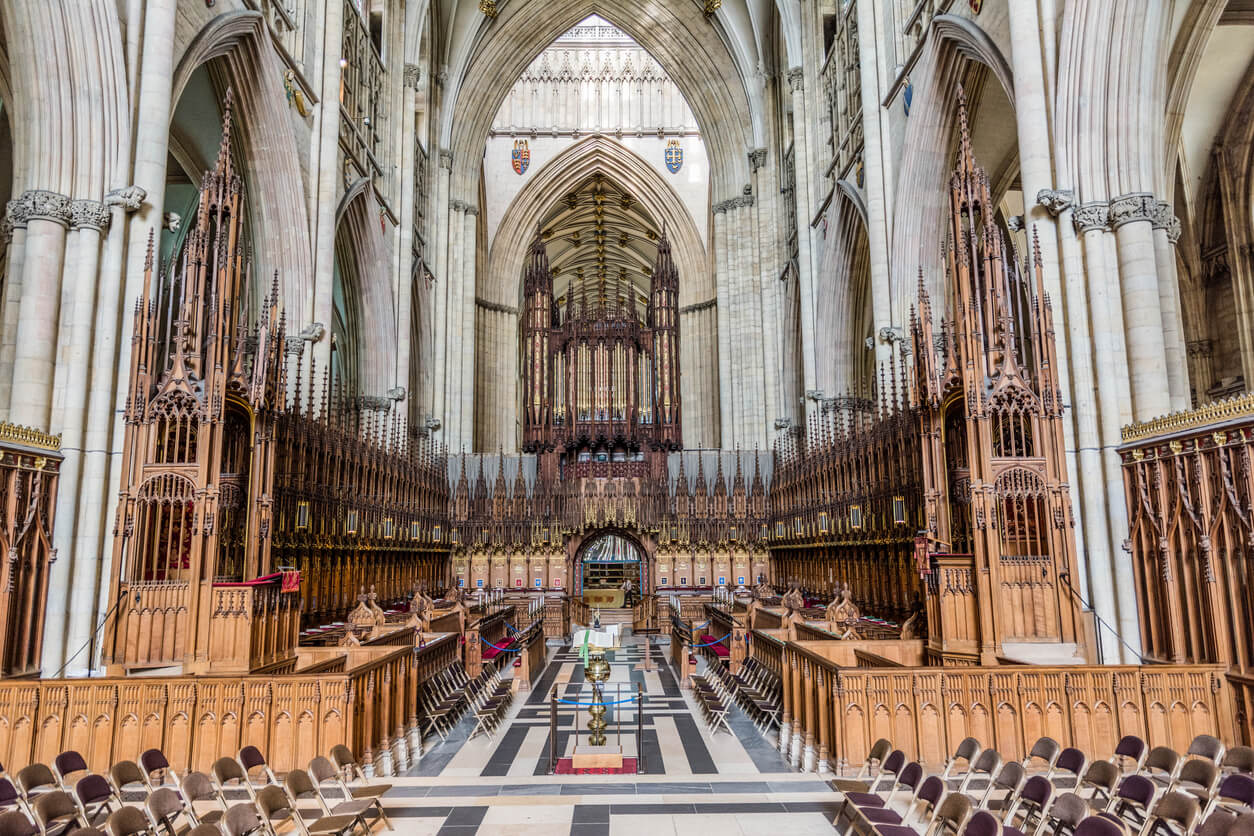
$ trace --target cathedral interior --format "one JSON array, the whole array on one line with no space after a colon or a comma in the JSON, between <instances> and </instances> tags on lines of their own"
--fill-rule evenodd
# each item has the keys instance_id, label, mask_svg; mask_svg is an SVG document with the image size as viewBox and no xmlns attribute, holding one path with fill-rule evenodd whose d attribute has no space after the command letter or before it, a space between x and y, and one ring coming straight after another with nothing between
<instances>
[{"instance_id":1,"label":"cathedral interior","mask_svg":"<svg viewBox=\"0 0 1254 836\"><path fill-rule=\"evenodd\" d=\"M923 836L1251 836L1254 822L1254 2L1243 0L0 0L0 554L0 835L635 834Z\"/></svg>"}]
</instances>

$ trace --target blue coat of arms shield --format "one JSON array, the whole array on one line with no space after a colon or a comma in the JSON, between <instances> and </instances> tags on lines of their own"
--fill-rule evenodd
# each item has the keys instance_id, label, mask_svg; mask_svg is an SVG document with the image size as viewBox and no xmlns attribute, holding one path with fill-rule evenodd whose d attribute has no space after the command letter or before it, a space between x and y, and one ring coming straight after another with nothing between
<instances>
[{"instance_id":1,"label":"blue coat of arms shield","mask_svg":"<svg viewBox=\"0 0 1254 836\"><path fill-rule=\"evenodd\" d=\"M665 163L667 168L672 174L676 173L681 169L683 162L683 149L678 139L671 139L665 151Z\"/></svg>"}]
</instances>

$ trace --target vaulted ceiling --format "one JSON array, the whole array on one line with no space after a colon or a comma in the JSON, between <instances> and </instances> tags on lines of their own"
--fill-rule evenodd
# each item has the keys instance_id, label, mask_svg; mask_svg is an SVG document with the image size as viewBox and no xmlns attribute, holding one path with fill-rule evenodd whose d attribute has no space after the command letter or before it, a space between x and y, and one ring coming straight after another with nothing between
<instances>
[{"instance_id":1,"label":"vaulted ceiling","mask_svg":"<svg viewBox=\"0 0 1254 836\"><path fill-rule=\"evenodd\" d=\"M592 301L601 293L612 299L625 295L630 288L641 311L647 302L650 275L655 258L659 230L656 223L637 198L611 179L598 172L590 176L576 188L560 196L544 216L542 230L554 279L554 294L561 303L571 294L586 293Z\"/></svg>"}]
</instances>

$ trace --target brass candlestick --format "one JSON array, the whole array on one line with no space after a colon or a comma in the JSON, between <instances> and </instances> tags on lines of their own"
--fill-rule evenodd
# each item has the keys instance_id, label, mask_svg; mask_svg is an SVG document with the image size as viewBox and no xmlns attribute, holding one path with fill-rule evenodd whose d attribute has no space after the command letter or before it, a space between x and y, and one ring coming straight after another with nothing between
<instances>
[{"instance_id":1,"label":"brass candlestick","mask_svg":"<svg viewBox=\"0 0 1254 836\"><path fill-rule=\"evenodd\" d=\"M585 665L585 678L592 686L593 695L592 703L603 703L601 683L607 681L610 671L610 667L603 650L590 650ZM589 742L590 746L603 746L606 742L605 729L607 724L605 719L606 705L594 705L589 708L589 718L587 726L590 733Z\"/></svg>"}]
</instances>

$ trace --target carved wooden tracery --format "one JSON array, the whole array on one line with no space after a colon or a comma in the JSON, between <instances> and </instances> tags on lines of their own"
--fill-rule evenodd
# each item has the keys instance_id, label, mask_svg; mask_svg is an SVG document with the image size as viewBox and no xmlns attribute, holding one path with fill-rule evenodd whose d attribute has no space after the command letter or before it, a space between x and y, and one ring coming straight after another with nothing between
<instances>
[{"instance_id":1,"label":"carved wooden tracery","mask_svg":"<svg viewBox=\"0 0 1254 836\"><path fill-rule=\"evenodd\" d=\"M213 170L204 175L194 225L166 271L154 271L151 243L135 324L111 590L117 613L108 623L103 658L113 672L177 665L187 672L243 673L292 667L301 622L343 619L361 587L374 586L385 601L401 601L420 579L434 588L448 581L447 549L437 535L448 505L447 465L443 454L389 413L391 400L361 399L303 360L304 339L288 337L276 280L260 299L250 273L242 180L234 171L231 149L231 102L227 94L221 148Z\"/></svg>"}]
</instances>

